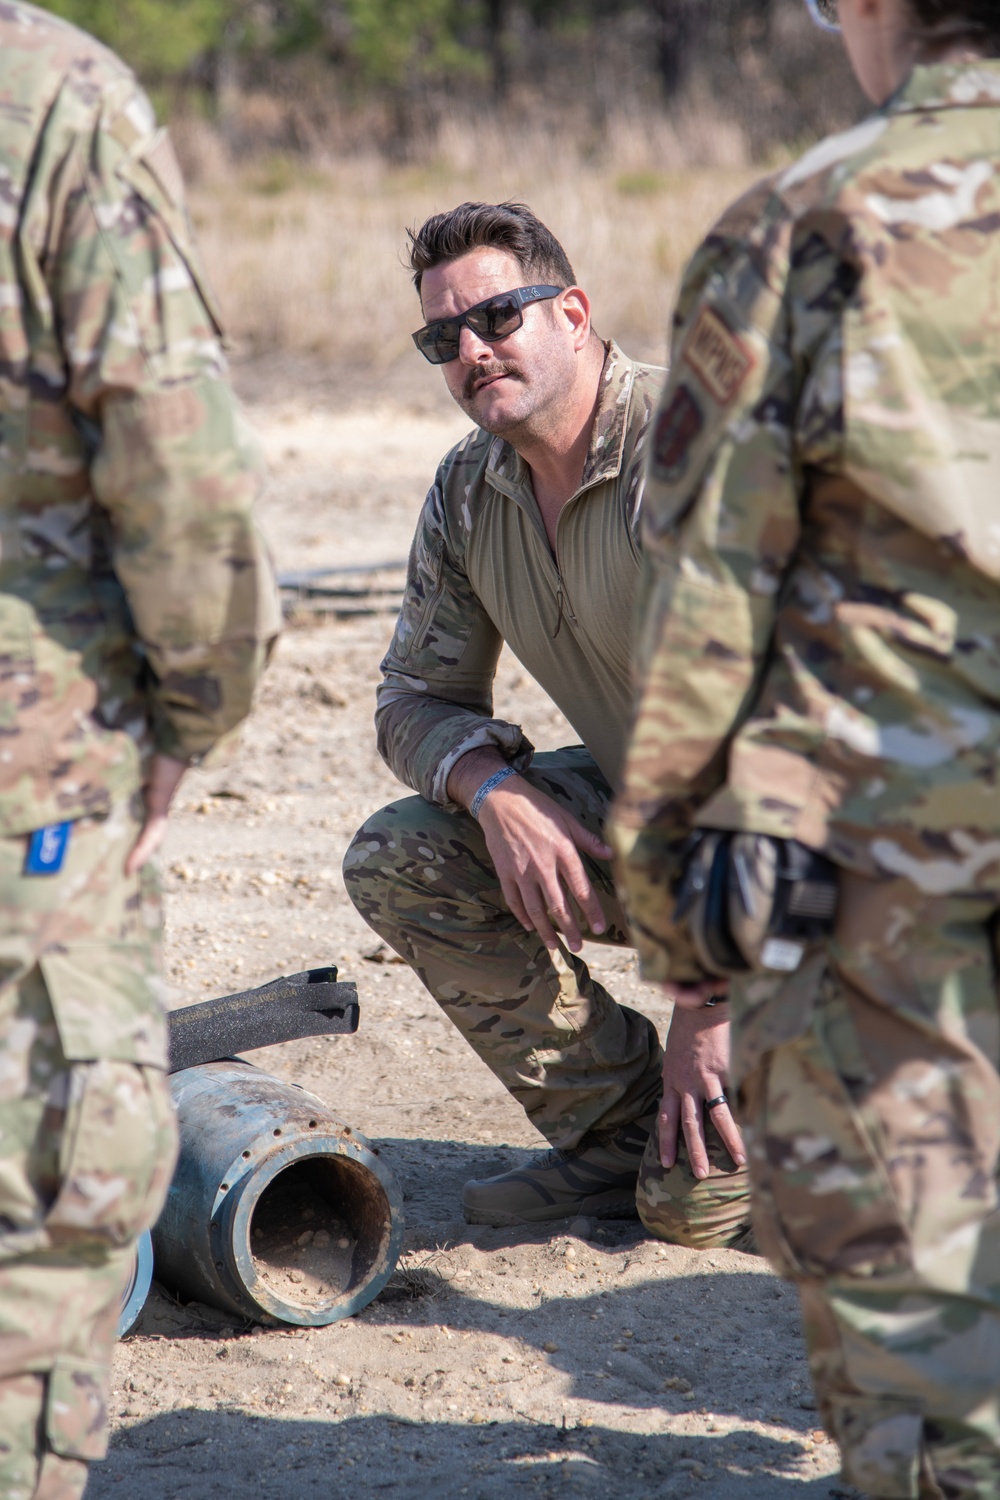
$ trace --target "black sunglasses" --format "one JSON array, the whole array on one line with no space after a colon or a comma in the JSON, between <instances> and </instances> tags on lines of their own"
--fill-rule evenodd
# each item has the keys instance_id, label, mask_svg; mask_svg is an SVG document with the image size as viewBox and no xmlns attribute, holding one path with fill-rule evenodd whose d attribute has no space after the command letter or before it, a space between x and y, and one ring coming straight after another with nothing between
<instances>
[{"instance_id":1,"label":"black sunglasses","mask_svg":"<svg viewBox=\"0 0 1000 1500\"><path fill-rule=\"evenodd\" d=\"M490 297L455 317L434 321L411 335L415 345L428 361L437 366L458 358L462 326L467 326L480 338L488 342L500 341L523 325L523 308L526 304L558 296L565 288L543 285L534 285L520 288Z\"/></svg>"}]
</instances>

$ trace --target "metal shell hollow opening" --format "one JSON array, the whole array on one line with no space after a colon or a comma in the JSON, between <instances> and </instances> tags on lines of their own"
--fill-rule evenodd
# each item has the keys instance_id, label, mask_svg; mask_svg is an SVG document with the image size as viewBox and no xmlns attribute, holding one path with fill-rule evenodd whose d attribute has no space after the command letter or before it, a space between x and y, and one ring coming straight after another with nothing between
<instances>
[{"instance_id":1,"label":"metal shell hollow opening","mask_svg":"<svg viewBox=\"0 0 1000 1500\"><path fill-rule=\"evenodd\" d=\"M396 1257L393 1206L381 1181L364 1162L344 1152L344 1147L318 1143L304 1155L302 1141L275 1154L262 1169L246 1180L230 1217L232 1263L250 1301L268 1314L290 1324L324 1324L350 1314L374 1298L391 1273Z\"/></svg>"}]
</instances>

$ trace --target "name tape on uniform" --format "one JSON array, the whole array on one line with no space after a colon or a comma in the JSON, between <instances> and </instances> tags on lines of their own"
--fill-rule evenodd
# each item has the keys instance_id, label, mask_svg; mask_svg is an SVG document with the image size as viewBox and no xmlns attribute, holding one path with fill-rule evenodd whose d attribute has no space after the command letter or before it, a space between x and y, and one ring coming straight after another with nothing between
<instances>
[{"instance_id":1,"label":"name tape on uniform","mask_svg":"<svg viewBox=\"0 0 1000 1500\"><path fill-rule=\"evenodd\" d=\"M707 307L702 309L684 346L682 358L694 371L711 396L721 405L728 405L735 397L755 363L754 356L743 342L713 309Z\"/></svg>"}]
</instances>

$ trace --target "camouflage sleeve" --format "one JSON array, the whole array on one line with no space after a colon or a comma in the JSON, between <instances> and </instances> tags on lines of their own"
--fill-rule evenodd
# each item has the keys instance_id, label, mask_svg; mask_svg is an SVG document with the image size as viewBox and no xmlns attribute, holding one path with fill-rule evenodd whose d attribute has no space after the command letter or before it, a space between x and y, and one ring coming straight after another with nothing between
<instances>
[{"instance_id":1,"label":"camouflage sleeve","mask_svg":"<svg viewBox=\"0 0 1000 1500\"><path fill-rule=\"evenodd\" d=\"M166 132L156 129L150 105L129 76L109 83L92 134L81 134L61 171L46 175L58 204L44 266L69 372L69 399L93 446L91 473L94 495L112 519L114 569L126 593L145 663L155 748L183 760L198 759L243 718L280 621L270 564L251 515L262 466L228 383L217 314L193 245L179 170Z\"/></svg>"},{"instance_id":2,"label":"camouflage sleeve","mask_svg":"<svg viewBox=\"0 0 1000 1500\"><path fill-rule=\"evenodd\" d=\"M451 811L463 811L447 795L448 776L460 756L476 748L493 747L520 770L528 766L534 750L518 726L492 717L492 684L503 640L471 587L448 533L445 501L447 460L427 497L412 545L403 603L391 644L381 667L383 679L377 694L376 726L380 753L398 778L427 799Z\"/></svg>"},{"instance_id":3,"label":"camouflage sleeve","mask_svg":"<svg viewBox=\"0 0 1000 1500\"><path fill-rule=\"evenodd\" d=\"M799 536L799 489L792 438L797 373L790 349L786 299L788 263L780 203L765 184L733 209L703 245L687 272L676 312L670 376L654 429L644 504L644 562L637 606L635 717L611 829L621 882L645 977L656 980L692 981L706 977L671 920L680 852L695 809L725 777L727 741L747 709L772 639L778 590Z\"/></svg>"}]
</instances>

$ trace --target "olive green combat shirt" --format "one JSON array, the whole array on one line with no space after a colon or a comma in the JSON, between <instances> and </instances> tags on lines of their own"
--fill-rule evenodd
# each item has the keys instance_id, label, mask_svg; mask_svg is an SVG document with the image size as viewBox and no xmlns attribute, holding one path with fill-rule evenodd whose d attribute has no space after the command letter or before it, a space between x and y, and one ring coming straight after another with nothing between
<instances>
[{"instance_id":1,"label":"olive green combat shirt","mask_svg":"<svg viewBox=\"0 0 1000 1500\"><path fill-rule=\"evenodd\" d=\"M656 422L646 491L635 720L612 831L646 976L654 979L702 977L672 919L679 849L694 824L797 838L864 876L905 878L924 894L1000 893L1000 61L918 67L895 97L855 129L822 143L790 169L750 192L713 229L688 269L676 310L671 375Z\"/></svg>"},{"instance_id":2,"label":"olive green combat shirt","mask_svg":"<svg viewBox=\"0 0 1000 1500\"><path fill-rule=\"evenodd\" d=\"M425 502L412 547L403 604L390 648L383 662L376 719L380 752L397 776L429 800L456 811L445 790L450 771L461 756L474 748L494 747L518 769L526 769L534 750L519 726L492 717L492 683L504 641L557 704L612 785L619 775L630 704L630 645L633 599L639 576L638 520L647 434L664 372L632 362L609 342L582 483L559 515L553 555L535 499L528 467L508 443L477 428L444 458Z\"/></svg>"},{"instance_id":3,"label":"olive green combat shirt","mask_svg":"<svg viewBox=\"0 0 1000 1500\"><path fill-rule=\"evenodd\" d=\"M0 837L110 809L111 801L139 787L143 760L154 749L188 762L199 758L243 718L279 618L269 564L250 517L261 466L227 381L217 314L193 245L176 158L131 72L100 44L55 17L18 0L0 0Z\"/></svg>"}]
</instances>

